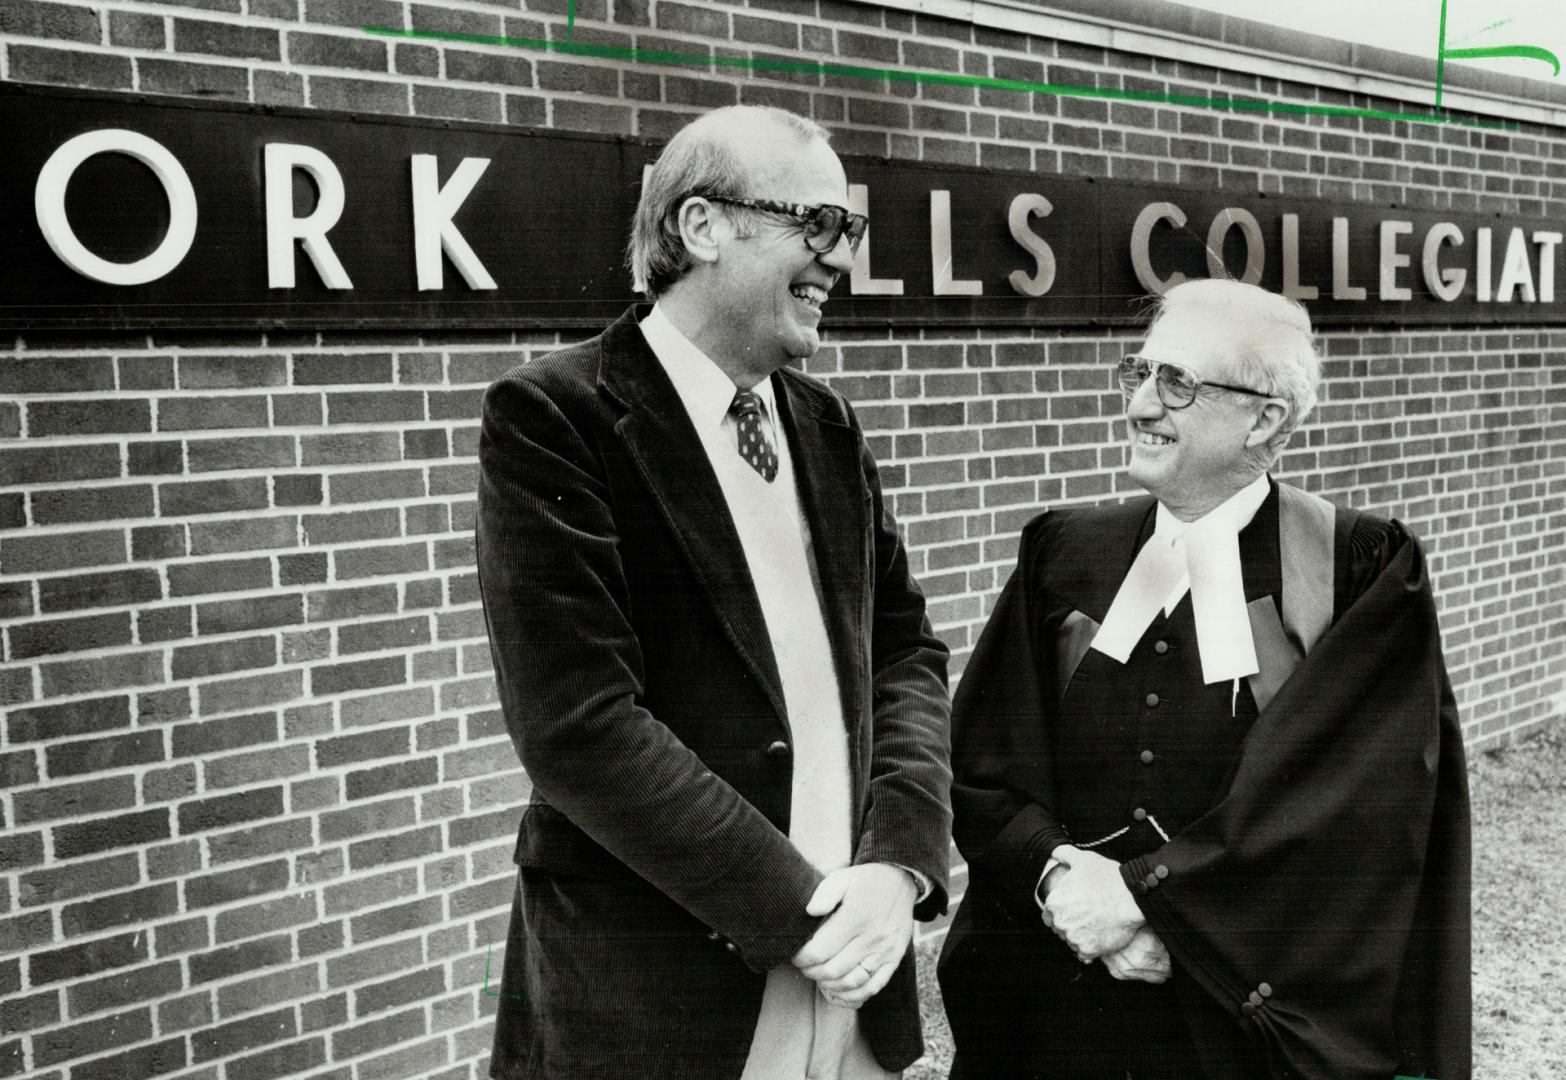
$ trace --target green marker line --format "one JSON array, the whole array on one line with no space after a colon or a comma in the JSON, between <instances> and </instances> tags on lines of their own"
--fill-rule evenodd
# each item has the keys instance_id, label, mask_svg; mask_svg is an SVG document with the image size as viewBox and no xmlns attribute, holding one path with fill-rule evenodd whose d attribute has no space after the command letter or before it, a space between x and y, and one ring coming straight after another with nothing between
<instances>
[{"instance_id":1,"label":"green marker line","mask_svg":"<svg viewBox=\"0 0 1566 1080\"><path fill-rule=\"evenodd\" d=\"M1439 109L1441 106L1443 90L1444 62L1447 54L1445 46L1446 34L1446 22L1447 0L1442 0L1441 4L1436 61L1435 96L1434 106Z\"/></svg>"},{"instance_id":2,"label":"green marker line","mask_svg":"<svg viewBox=\"0 0 1566 1080\"><path fill-rule=\"evenodd\" d=\"M1263 100L1207 97L1192 95L1043 83L932 71L875 68L811 61L795 61L685 53L573 42L442 31L365 26L363 33L379 36L528 49L649 64L730 68L777 73L826 75L868 80L947 85L1154 104L1168 104L1278 114L1340 116L1518 131L1517 123L1464 119L1445 115Z\"/></svg>"},{"instance_id":3,"label":"green marker line","mask_svg":"<svg viewBox=\"0 0 1566 1080\"><path fill-rule=\"evenodd\" d=\"M1478 47L1445 50L1444 57L1459 59L1469 59L1511 57L1538 60L1552 65L1555 75L1559 75L1561 67L1559 59L1550 51L1537 46L1519 45L1506 46Z\"/></svg>"},{"instance_id":4,"label":"green marker line","mask_svg":"<svg viewBox=\"0 0 1566 1080\"><path fill-rule=\"evenodd\" d=\"M519 1001L526 1000L523 995L512 993L504 993L497 991L490 991L489 987L490 969L490 961L493 949L492 943L488 948L486 954L486 963L483 990L483 995L496 998L505 997Z\"/></svg>"},{"instance_id":5,"label":"green marker line","mask_svg":"<svg viewBox=\"0 0 1566 1080\"><path fill-rule=\"evenodd\" d=\"M567 29L567 39L574 41L574 25L576 0L569 0L568 8Z\"/></svg>"}]
</instances>

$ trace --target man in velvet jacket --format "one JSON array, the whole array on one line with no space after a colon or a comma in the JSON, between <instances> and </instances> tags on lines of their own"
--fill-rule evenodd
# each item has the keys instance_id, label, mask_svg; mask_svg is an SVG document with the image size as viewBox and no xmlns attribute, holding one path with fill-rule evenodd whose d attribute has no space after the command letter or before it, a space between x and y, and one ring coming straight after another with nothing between
<instances>
[{"instance_id":1,"label":"man in velvet jacket","mask_svg":"<svg viewBox=\"0 0 1566 1080\"><path fill-rule=\"evenodd\" d=\"M595 339L524 364L495 383L484 400L477 549L483 598L506 724L534 788L515 849L519 873L496 1019L492 1075L498 1078L744 1080L893 1078L922 1052L911 940L912 922L944 911L950 830L946 649L932 633L862 432L844 398L790 366L816 352L822 303L850 266L867 222L847 212L847 177L819 126L778 109L739 107L708 113L674 136L645 180L629 255L638 284L657 304L635 307Z\"/></svg>"},{"instance_id":2,"label":"man in velvet jacket","mask_svg":"<svg viewBox=\"0 0 1566 1080\"><path fill-rule=\"evenodd\" d=\"M1270 478L1266 471L1314 402L1319 369L1307 316L1297 304L1236 281L1195 281L1170 289L1139 353L1122 360L1132 478L1152 495L1115 506L1049 511L1024 530L1018 564L963 675L953 713L955 834L971 880L942 953L940 979L957 1049L953 1080L1283 1080L1393 1080L1395 1075L1467 1080L1470 1073L1469 829L1462 741L1422 552L1403 526L1333 505Z\"/></svg>"}]
</instances>

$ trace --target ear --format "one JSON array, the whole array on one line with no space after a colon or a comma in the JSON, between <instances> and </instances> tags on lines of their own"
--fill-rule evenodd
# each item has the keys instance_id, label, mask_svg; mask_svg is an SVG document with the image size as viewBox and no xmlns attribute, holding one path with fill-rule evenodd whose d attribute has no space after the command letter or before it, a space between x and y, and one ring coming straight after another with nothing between
<instances>
[{"instance_id":1,"label":"ear","mask_svg":"<svg viewBox=\"0 0 1566 1080\"><path fill-rule=\"evenodd\" d=\"M1280 398L1268 398L1255 416L1251 427L1246 435L1245 446L1249 449L1265 446L1276 436L1288 417L1289 409L1287 402Z\"/></svg>"},{"instance_id":2,"label":"ear","mask_svg":"<svg viewBox=\"0 0 1566 1080\"><path fill-rule=\"evenodd\" d=\"M729 226L720 217L711 203L698 196L692 196L683 203L679 210L677 219L683 243L692 264L710 264L717 261L719 248L719 233Z\"/></svg>"}]
</instances>

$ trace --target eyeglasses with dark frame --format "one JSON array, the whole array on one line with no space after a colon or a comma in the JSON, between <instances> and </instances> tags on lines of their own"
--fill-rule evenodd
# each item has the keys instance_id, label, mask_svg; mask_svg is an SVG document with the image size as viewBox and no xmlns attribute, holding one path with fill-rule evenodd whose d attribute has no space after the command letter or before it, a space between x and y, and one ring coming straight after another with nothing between
<instances>
[{"instance_id":1,"label":"eyeglasses with dark frame","mask_svg":"<svg viewBox=\"0 0 1566 1080\"><path fill-rule=\"evenodd\" d=\"M1129 401L1150 375L1155 379L1155 389L1162 404L1169 410L1182 409L1192 404L1203 387L1210 387L1265 398L1275 396L1254 389L1221 383L1201 378L1180 365L1159 361L1136 355L1127 355L1119 363L1117 369L1121 391Z\"/></svg>"},{"instance_id":2,"label":"eyeglasses with dark frame","mask_svg":"<svg viewBox=\"0 0 1566 1080\"><path fill-rule=\"evenodd\" d=\"M834 250L842 236L847 235L850 251L857 252L870 222L866 216L852 213L843 207L829 204L813 205L781 202L772 200L719 196L706 196L708 201L729 204L788 217L803 228L805 245L816 254L827 254Z\"/></svg>"}]
</instances>

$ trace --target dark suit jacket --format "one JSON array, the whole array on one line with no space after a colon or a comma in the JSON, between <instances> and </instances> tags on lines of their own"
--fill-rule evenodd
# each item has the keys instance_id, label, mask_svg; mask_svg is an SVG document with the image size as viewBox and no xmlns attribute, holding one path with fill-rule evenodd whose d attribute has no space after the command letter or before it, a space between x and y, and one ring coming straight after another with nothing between
<instances>
[{"instance_id":1,"label":"dark suit jacket","mask_svg":"<svg viewBox=\"0 0 1566 1080\"><path fill-rule=\"evenodd\" d=\"M636 325L644 310L632 309L599 337L517 368L491 387L484 404L478 508L479 573L501 701L509 731L534 786L515 852L521 871L499 1002L492 1076L509 1078L738 1077L758 1014L765 970L788 961L819 924L803 910L821 876L788 841L792 765L788 718L762 612L724 496L680 400ZM774 383L812 536L848 734L857 829L854 860L896 863L920 871L935 885L916 913L926 919L945 909L950 816L945 647L933 636L862 435L845 400L813 379L785 368ZM922 1051L911 950L891 984L861 1011L871 1045L884 1066L900 1069Z\"/></svg>"}]
</instances>

